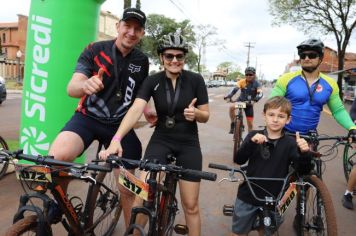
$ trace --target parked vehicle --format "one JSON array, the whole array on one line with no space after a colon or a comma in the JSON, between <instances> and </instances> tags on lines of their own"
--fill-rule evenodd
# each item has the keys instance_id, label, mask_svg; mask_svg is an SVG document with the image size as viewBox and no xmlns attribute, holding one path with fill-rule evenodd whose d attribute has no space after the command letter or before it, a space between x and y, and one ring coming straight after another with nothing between
<instances>
[{"instance_id":1,"label":"parked vehicle","mask_svg":"<svg viewBox=\"0 0 356 236\"><path fill-rule=\"evenodd\" d=\"M2 104L2 102L6 100L7 94L6 88L5 85L5 80L4 78L0 76L0 104Z\"/></svg>"}]
</instances>

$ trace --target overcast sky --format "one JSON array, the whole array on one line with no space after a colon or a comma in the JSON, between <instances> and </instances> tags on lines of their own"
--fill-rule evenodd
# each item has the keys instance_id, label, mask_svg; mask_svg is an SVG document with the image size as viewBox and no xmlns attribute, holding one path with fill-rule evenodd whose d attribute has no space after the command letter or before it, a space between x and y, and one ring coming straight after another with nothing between
<instances>
[{"instance_id":1,"label":"overcast sky","mask_svg":"<svg viewBox=\"0 0 356 236\"><path fill-rule=\"evenodd\" d=\"M206 48L206 63L209 70L214 71L220 62L230 61L244 69L246 66L248 50L246 46L249 41L252 45L250 56L250 66L257 66L257 73L262 75L267 79L271 80L276 78L283 73L286 64L292 61L296 54L296 46L307 37L301 32L290 26L274 27L271 26L271 17L268 12L268 0L222 0L218 1L208 0L141 0L141 8L147 15L152 13L161 14L179 21L189 19L194 25L203 24L209 24L215 26L218 30L218 34L216 37L225 41L224 49L220 46L210 47ZM29 12L30 0L10 0L0 8L0 22L7 22L16 21L18 13L28 15ZM102 10L109 11L118 16L122 15L123 0L106 0L101 7ZM333 35L320 37L319 34L317 37L322 39L326 45L336 50L336 45L333 39ZM356 52L356 38L354 33L352 37L347 52ZM132 4L135 5L136 0L132 0Z\"/></svg>"}]
</instances>

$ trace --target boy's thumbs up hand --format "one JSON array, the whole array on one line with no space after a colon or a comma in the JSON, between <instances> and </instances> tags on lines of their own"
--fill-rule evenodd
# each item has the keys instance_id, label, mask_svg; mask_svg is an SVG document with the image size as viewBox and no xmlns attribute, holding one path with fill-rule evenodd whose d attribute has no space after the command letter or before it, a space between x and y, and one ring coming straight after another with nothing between
<instances>
[{"instance_id":1,"label":"boy's thumbs up hand","mask_svg":"<svg viewBox=\"0 0 356 236\"><path fill-rule=\"evenodd\" d=\"M85 94L90 95L94 94L102 90L104 87L103 82L102 84L103 76L104 72L105 72L103 68L100 68L97 74L88 79L84 81L83 88Z\"/></svg>"},{"instance_id":2,"label":"boy's thumbs up hand","mask_svg":"<svg viewBox=\"0 0 356 236\"><path fill-rule=\"evenodd\" d=\"M301 151L301 152L305 152L309 151L309 146L306 140L300 137L300 136L299 132L296 132L296 141L298 146Z\"/></svg>"},{"instance_id":3,"label":"boy's thumbs up hand","mask_svg":"<svg viewBox=\"0 0 356 236\"><path fill-rule=\"evenodd\" d=\"M195 106L194 106L197 100L197 98L194 98L188 106L188 107L184 109L184 115L186 119L186 120L190 121L194 121L195 119L195 110L196 110Z\"/></svg>"}]
</instances>

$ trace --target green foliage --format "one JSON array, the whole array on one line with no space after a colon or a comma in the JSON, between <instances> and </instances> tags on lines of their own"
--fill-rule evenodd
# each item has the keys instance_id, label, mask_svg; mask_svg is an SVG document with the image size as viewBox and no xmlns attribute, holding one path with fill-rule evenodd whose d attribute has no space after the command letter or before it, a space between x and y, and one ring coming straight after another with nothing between
<instances>
[{"instance_id":1,"label":"green foliage","mask_svg":"<svg viewBox=\"0 0 356 236\"><path fill-rule=\"evenodd\" d=\"M124 7L123 8L125 9L131 7L131 0L124 0Z\"/></svg>"},{"instance_id":2,"label":"green foliage","mask_svg":"<svg viewBox=\"0 0 356 236\"><path fill-rule=\"evenodd\" d=\"M137 9L141 9L141 1L140 0L136 0L136 7Z\"/></svg>"},{"instance_id":3,"label":"green foliage","mask_svg":"<svg viewBox=\"0 0 356 236\"><path fill-rule=\"evenodd\" d=\"M7 143L9 147L9 150L14 151L19 149L19 144L18 140L6 140Z\"/></svg>"}]
</instances>

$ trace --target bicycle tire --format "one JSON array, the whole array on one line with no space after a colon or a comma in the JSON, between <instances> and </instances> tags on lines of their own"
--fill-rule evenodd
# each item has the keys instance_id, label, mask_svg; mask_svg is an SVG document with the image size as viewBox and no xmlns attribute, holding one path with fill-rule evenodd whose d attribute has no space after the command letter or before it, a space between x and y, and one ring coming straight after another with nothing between
<instances>
[{"instance_id":1,"label":"bicycle tire","mask_svg":"<svg viewBox=\"0 0 356 236\"><path fill-rule=\"evenodd\" d=\"M161 205L160 203L161 208L158 217L157 216L159 226L158 233L158 235L163 236L172 236L173 234L174 228L175 212L174 214L175 209L169 207L174 205L174 195L173 197L170 193L166 193L161 197ZM163 199L164 202L162 202Z\"/></svg>"},{"instance_id":2,"label":"bicycle tire","mask_svg":"<svg viewBox=\"0 0 356 236\"><path fill-rule=\"evenodd\" d=\"M13 224L10 228L6 231L5 236L11 236L30 235L37 235L37 233L35 233L39 230L38 226L39 227L37 220L37 216L35 215L29 215L31 216L26 216L22 219ZM51 231L50 227L46 233L46 235L51 236L52 234L52 229Z\"/></svg>"},{"instance_id":3,"label":"bicycle tire","mask_svg":"<svg viewBox=\"0 0 356 236\"><path fill-rule=\"evenodd\" d=\"M233 139L234 143L233 152L233 160L237 159L236 158L236 153L239 148L240 148L242 141L242 136L243 122L241 120L237 119L235 121L235 125Z\"/></svg>"},{"instance_id":4,"label":"bicycle tire","mask_svg":"<svg viewBox=\"0 0 356 236\"><path fill-rule=\"evenodd\" d=\"M6 161L7 162L0 163L0 179L5 175L8 168L9 163ZM9 150L9 149L8 145L4 139L0 136L0 148L2 148L8 150Z\"/></svg>"},{"instance_id":5,"label":"bicycle tire","mask_svg":"<svg viewBox=\"0 0 356 236\"><path fill-rule=\"evenodd\" d=\"M110 189L116 193L118 197L117 197L112 193L108 191L103 187L99 185L95 185L93 188L93 191L90 198L89 215L89 221L91 225L96 223L102 216L103 218L95 227L93 231L94 235L112 235L121 216L122 208L120 201L120 194L118 190L118 186L116 182L114 171L108 173L104 172L99 172L96 177L96 181L103 183Z\"/></svg>"},{"instance_id":6,"label":"bicycle tire","mask_svg":"<svg viewBox=\"0 0 356 236\"><path fill-rule=\"evenodd\" d=\"M356 152L354 148L349 144L346 144L344 148L343 159L343 166L344 174L346 181L348 181L350 172L353 167L354 163L356 163Z\"/></svg>"},{"instance_id":7,"label":"bicycle tire","mask_svg":"<svg viewBox=\"0 0 356 236\"><path fill-rule=\"evenodd\" d=\"M331 196L324 182L314 175L305 178L304 180L316 188L309 187L306 196L306 200L304 222L298 222L302 229L297 232L299 236L324 235L333 236L337 236L337 224L335 212ZM319 206L320 208L321 214L318 213L318 198L321 205Z\"/></svg>"}]
</instances>

